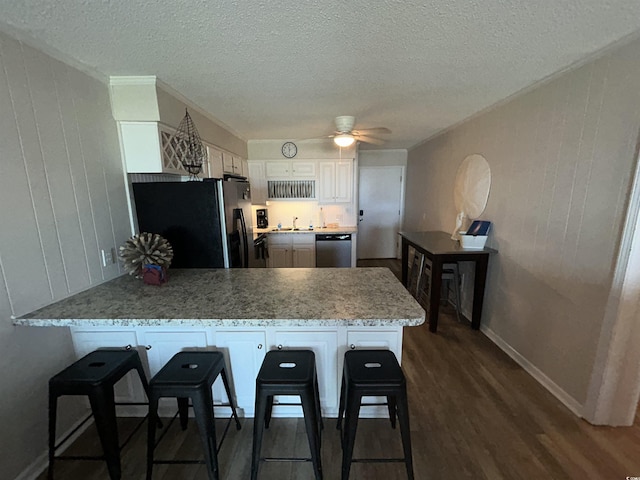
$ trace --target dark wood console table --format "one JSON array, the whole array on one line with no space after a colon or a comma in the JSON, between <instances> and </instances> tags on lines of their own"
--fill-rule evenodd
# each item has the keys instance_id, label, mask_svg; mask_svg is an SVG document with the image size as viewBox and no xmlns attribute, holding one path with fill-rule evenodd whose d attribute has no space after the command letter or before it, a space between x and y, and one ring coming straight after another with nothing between
<instances>
[{"instance_id":1,"label":"dark wood console table","mask_svg":"<svg viewBox=\"0 0 640 480\"><path fill-rule=\"evenodd\" d=\"M447 262L470 261L475 262L475 268L472 315L471 323L472 329L479 329L481 319L489 255L498 251L488 248L477 250L462 249L459 242L452 240L450 234L440 231L427 231L425 232L399 232L402 239L402 283L407 287L408 273L408 250L410 245L427 257L432 265L429 299L429 310L428 315L429 329L432 333L437 331L439 308L441 294L442 272L442 265Z\"/></svg>"}]
</instances>

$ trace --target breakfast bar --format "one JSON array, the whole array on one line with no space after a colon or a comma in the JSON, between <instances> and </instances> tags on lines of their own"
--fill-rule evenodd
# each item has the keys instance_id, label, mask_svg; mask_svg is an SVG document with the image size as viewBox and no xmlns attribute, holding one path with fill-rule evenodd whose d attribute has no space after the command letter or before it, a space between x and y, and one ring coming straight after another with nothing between
<instances>
[{"instance_id":1,"label":"breakfast bar","mask_svg":"<svg viewBox=\"0 0 640 480\"><path fill-rule=\"evenodd\" d=\"M409 245L421 253L431 262L431 280L429 288L429 328L432 333L437 331L441 289L441 277L443 265L448 262L474 262L475 265L471 327L476 330L480 328L489 256L497 251L487 247L480 249L464 249L458 241L452 240L450 235L441 231L409 232L399 232L402 240L402 282L406 287L408 278L408 261Z\"/></svg>"},{"instance_id":2,"label":"breakfast bar","mask_svg":"<svg viewBox=\"0 0 640 480\"><path fill-rule=\"evenodd\" d=\"M307 348L315 352L319 378L321 402L324 416L337 415L339 384L343 356L348 349L369 348L388 348L401 360L403 328L423 324L426 313L387 268L304 268L286 269L211 269L169 270L169 282L161 286L145 285L140 279L122 276L14 320L15 325L42 327L70 327L76 353L79 357L101 347L137 348L152 376L176 353L185 349L207 349L223 351L230 367L237 403L247 416L253 416L256 377L266 351L274 349ZM132 376L116 393L127 400L143 400L143 393ZM281 406L274 409L274 415L299 415L297 407ZM214 385L214 398L222 403L226 398L221 385Z\"/></svg>"}]
</instances>

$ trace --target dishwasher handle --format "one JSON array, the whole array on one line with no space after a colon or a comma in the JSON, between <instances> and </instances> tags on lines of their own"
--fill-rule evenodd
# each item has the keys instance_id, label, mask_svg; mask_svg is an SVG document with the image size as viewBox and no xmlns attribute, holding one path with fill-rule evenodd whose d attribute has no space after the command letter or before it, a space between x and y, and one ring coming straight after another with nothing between
<instances>
[{"instance_id":1,"label":"dishwasher handle","mask_svg":"<svg viewBox=\"0 0 640 480\"><path fill-rule=\"evenodd\" d=\"M316 242L319 241L351 241L351 234L316 234Z\"/></svg>"}]
</instances>

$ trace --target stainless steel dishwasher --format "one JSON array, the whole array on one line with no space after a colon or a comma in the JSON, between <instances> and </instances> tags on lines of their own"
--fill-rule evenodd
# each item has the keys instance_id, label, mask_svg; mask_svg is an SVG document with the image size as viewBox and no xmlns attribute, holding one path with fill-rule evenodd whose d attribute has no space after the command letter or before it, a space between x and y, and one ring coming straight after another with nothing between
<instances>
[{"instance_id":1,"label":"stainless steel dishwasher","mask_svg":"<svg viewBox=\"0 0 640 480\"><path fill-rule=\"evenodd\" d=\"M316 250L316 267L351 267L351 234L316 234L316 240L315 244Z\"/></svg>"}]
</instances>

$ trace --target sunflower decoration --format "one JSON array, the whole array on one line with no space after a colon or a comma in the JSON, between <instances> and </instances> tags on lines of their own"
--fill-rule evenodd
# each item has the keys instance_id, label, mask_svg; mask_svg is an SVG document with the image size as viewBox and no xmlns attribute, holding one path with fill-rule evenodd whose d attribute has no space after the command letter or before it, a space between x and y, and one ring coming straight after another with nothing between
<instances>
[{"instance_id":1,"label":"sunflower decoration","mask_svg":"<svg viewBox=\"0 0 640 480\"><path fill-rule=\"evenodd\" d=\"M170 266L173 255L173 250L171 245L165 238L158 234L145 232L133 236L126 241L124 245L120 247L120 258L123 263L124 268L129 274L138 277L142 276L144 268L149 265L154 265L166 270Z\"/></svg>"}]
</instances>

